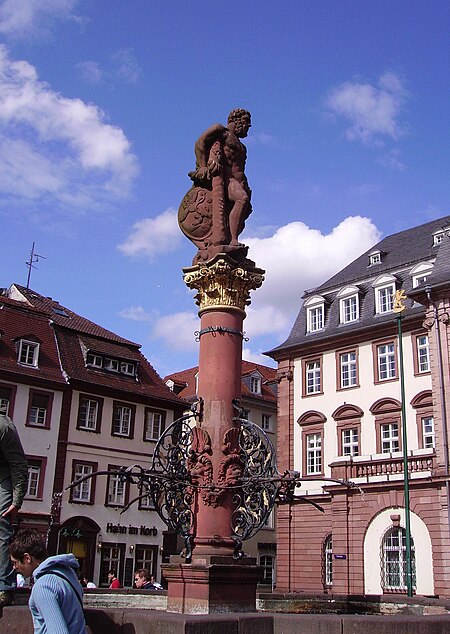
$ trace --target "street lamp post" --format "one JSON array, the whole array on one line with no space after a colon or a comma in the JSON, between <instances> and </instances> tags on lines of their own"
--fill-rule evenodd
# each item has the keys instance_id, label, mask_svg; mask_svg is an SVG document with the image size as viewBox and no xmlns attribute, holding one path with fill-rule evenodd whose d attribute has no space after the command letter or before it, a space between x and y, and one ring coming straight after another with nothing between
<instances>
[{"instance_id":1,"label":"street lamp post","mask_svg":"<svg viewBox=\"0 0 450 634\"><path fill-rule=\"evenodd\" d=\"M405 517L406 547L406 579L407 593L409 597L413 597L412 568L411 545L410 516L410 504L409 483L408 460L407 430L406 419L405 392L402 332L402 313L406 307L404 301L407 297L404 291L400 290L395 293L393 310L396 316L398 330L399 352L399 368L401 391L402 431L403 460L404 482Z\"/></svg>"}]
</instances>

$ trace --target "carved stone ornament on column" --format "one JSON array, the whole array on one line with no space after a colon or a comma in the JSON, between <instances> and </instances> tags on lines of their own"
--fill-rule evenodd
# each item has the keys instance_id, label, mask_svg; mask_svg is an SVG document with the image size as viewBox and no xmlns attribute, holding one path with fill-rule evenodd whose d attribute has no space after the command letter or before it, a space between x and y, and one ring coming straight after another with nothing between
<instances>
[{"instance_id":1,"label":"carved stone ornament on column","mask_svg":"<svg viewBox=\"0 0 450 634\"><path fill-rule=\"evenodd\" d=\"M210 308L233 308L238 309L245 313L245 306L250 305L250 291L259 288L264 280L264 270L251 266L240 266L233 260L220 255L207 262L183 269L185 283L189 288L198 290L195 300L200 309L200 313L204 310Z\"/></svg>"},{"instance_id":2,"label":"carved stone ornament on column","mask_svg":"<svg viewBox=\"0 0 450 634\"><path fill-rule=\"evenodd\" d=\"M213 490L213 466L211 461L208 456L212 455L211 444L211 440L208 433L204 430L195 426L192 430L192 445L188 461L188 471L190 475L192 483L196 486L205 487L211 487L211 490L205 489L201 489L201 495L203 500L206 505L214 506L218 500L219 493Z\"/></svg>"},{"instance_id":3,"label":"carved stone ornament on column","mask_svg":"<svg viewBox=\"0 0 450 634\"><path fill-rule=\"evenodd\" d=\"M239 437L241 432L238 427L234 427L227 430L224 435L222 450L225 456L221 461L218 470L218 483L222 486L236 486L240 484L242 478L244 466L241 459L241 448L239 442Z\"/></svg>"}]
</instances>

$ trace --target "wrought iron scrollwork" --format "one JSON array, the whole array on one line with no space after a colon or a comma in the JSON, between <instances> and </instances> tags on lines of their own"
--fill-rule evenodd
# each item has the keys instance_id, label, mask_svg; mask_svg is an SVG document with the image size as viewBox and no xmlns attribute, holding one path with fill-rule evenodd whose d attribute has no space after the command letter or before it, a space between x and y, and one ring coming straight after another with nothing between
<instances>
[{"instance_id":1,"label":"wrought iron scrollwork","mask_svg":"<svg viewBox=\"0 0 450 634\"><path fill-rule=\"evenodd\" d=\"M233 424L224 435L222 450L223 455L215 480L211 460L211 441L207 432L196 423L202 418L202 399L192 406L191 411L171 424L158 440L149 470L137 465L113 471L100 471L85 476L70 484L68 488L74 488L87 479L101 475L113 475L138 487L139 494L122 509L122 514L134 503L145 498L151 498L156 511L167 526L185 539L184 555L189 562L192 552L194 534L196 498L200 495L204 504L213 507L219 505L225 491L231 491L234 505L231 522L231 534L236 543L234 558L243 557L242 542L249 539L265 526L275 505L280 504L312 503L318 510L324 511L319 505L304 496L296 495L296 489L301 486L302 479L299 472L289 471L282 473L278 472L275 449L270 439L263 429L245 418L237 400L233 402L237 415L233 420ZM320 477L321 481L337 483L350 487L356 487L352 482Z\"/></svg>"}]
</instances>

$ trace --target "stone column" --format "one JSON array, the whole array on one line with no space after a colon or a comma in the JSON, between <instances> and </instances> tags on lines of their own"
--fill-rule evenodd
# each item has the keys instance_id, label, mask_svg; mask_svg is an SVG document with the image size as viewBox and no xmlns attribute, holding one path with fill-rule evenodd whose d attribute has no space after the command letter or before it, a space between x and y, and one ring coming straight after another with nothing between
<instances>
[{"instance_id":1,"label":"stone column","mask_svg":"<svg viewBox=\"0 0 450 634\"><path fill-rule=\"evenodd\" d=\"M164 566L164 574L168 581L168 610L199 613L255 610L256 585L261 573L254 560L237 561L232 557L236 544L232 537L232 516L235 505L232 499L237 489L226 489L238 484L242 468L238 441L239 423L232 420L236 415L232 400L241 398L243 323L245 316L245 306L250 303L250 291L262 285L264 272L250 262L238 263L223 253L206 262L184 269L184 280L189 288L197 290L196 300L201 320L198 385L197 394L203 401L203 411L194 433L191 478L201 487L196 490L194 505L194 546L191 564L172 563Z\"/></svg>"}]
</instances>

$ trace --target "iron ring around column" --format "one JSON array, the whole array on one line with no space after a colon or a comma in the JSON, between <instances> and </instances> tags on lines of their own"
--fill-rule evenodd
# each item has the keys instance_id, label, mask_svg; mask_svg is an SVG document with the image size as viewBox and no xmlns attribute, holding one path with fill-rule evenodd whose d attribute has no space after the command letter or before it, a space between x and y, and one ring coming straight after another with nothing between
<instances>
[{"instance_id":1,"label":"iron ring around column","mask_svg":"<svg viewBox=\"0 0 450 634\"><path fill-rule=\"evenodd\" d=\"M232 334L240 336L246 343L249 339L245 337L245 333L241 331L223 326L210 326L206 328L199 331L195 331L194 334L198 343L202 335L211 333L214 337L216 333L223 333Z\"/></svg>"}]
</instances>

